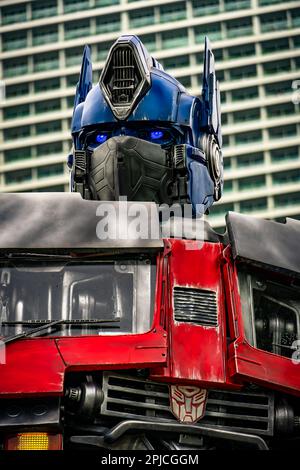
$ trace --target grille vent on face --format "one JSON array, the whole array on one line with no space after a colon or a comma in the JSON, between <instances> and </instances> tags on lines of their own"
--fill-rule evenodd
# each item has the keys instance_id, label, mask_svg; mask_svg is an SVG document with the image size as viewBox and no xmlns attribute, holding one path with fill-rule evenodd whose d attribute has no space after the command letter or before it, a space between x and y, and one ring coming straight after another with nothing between
<instances>
[{"instance_id":1,"label":"grille vent on face","mask_svg":"<svg viewBox=\"0 0 300 470\"><path fill-rule=\"evenodd\" d=\"M110 85L110 89L112 97L112 102L116 105L127 104L132 102L135 90L140 77L137 77L138 69L132 50L128 47L122 47L124 48L119 48L114 51L112 61L112 81Z\"/></svg>"},{"instance_id":2,"label":"grille vent on face","mask_svg":"<svg viewBox=\"0 0 300 470\"><path fill-rule=\"evenodd\" d=\"M217 312L216 292L208 290L194 288L180 287L174 287L173 293L174 303L174 317L177 322L187 322L209 327L216 327L218 323Z\"/></svg>"},{"instance_id":3,"label":"grille vent on face","mask_svg":"<svg viewBox=\"0 0 300 470\"><path fill-rule=\"evenodd\" d=\"M105 98L115 116L119 119L126 119L149 89L151 85L151 74L150 57L141 42L134 36L123 36L116 41L110 51L100 78L99 84Z\"/></svg>"}]
</instances>

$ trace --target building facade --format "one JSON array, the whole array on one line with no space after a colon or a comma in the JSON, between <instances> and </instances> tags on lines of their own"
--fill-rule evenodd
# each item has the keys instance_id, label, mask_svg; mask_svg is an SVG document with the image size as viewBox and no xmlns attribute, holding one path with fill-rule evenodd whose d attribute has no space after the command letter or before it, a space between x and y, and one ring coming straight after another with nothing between
<instances>
[{"instance_id":1,"label":"building facade","mask_svg":"<svg viewBox=\"0 0 300 470\"><path fill-rule=\"evenodd\" d=\"M167 71L180 80L190 92L199 96L201 89L204 36L208 35L213 45L217 67L217 74L221 85L225 175L225 191L221 201L214 206L209 218L213 226L220 228L224 226L224 213L231 210L272 218L287 216L300 218L300 92L300 1L252 0L0 0L1 16L1 40L0 75L2 94L0 114L0 192L29 191L68 191L68 171L65 163L70 147L70 125L75 87L78 77L83 47L85 43L91 44L95 84L98 79L109 47L119 35L126 33L137 34L155 58L159 60Z\"/></svg>"}]
</instances>

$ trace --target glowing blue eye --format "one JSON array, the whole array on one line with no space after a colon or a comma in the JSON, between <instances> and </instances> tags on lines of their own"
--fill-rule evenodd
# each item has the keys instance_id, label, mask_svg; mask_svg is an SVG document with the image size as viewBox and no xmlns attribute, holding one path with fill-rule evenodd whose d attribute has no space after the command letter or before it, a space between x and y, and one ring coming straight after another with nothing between
<instances>
[{"instance_id":1,"label":"glowing blue eye","mask_svg":"<svg viewBox=\"0 0 300 470\"><path fill-rule=\"evenodd\" d=\"M150 134L152 140L162 139L161 138L163 137L164 133L163 131L152 131Z\"/></svg>"},{"instance_id":2,"label":"glowing blue eye","mask_svg":"<svg viewBox=\"0 0 300 470\"><path fill-rule=\"evenodd\" d=\"M104 143L107 139L107 135L105 134L97 134L95 139L97 143Z\"/></svg>"}]
</instances>

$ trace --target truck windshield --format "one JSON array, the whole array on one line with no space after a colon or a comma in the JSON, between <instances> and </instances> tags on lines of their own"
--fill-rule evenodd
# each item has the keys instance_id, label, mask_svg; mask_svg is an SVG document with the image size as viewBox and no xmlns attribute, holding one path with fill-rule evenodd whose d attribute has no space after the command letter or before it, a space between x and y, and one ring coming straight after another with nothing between
<instances>
[{"instance_id":1,"label":"truck windshield","mask_svg":"<svg viewBox=\"0 0 300 470\"><path fill-rule=\"evenodd\" d=\"M151 327L153 317L156 269L153 261L149 259L142 259L68 262L54 261L16 259L12 262L1 262L0 267L0 336L5 337L23 332L36 326L57 320L65 320L64 324L59 330L51 333L56 336L137 333L147 332Z\"/></svg>"},{"instance_id":2,"label":"truck windshield","mask_svg":"<svg viewBox=\"0 0 300 470\"><path fill-rule=\"evenodd\" d=\"M300 332L300 300L299 289L267 278L267 275L261 276L250 272L245 269L240 268L239 273L239 285L241 296L241 305L246 337L251 345L259 349L273 353L285 357L292 358Z\"/></svg>"}]
</instances>

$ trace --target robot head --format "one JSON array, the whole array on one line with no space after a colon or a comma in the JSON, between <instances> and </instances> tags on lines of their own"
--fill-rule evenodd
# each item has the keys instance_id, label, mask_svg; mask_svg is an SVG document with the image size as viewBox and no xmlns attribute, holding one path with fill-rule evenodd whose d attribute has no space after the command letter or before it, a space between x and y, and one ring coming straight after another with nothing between
<instances>
[{"instance_id":1,"label":"robot head","mask_svg":"<svg viewBox=\"0 0 300 470\"><path fill-rule=\"evenodd\" d=\"M218 83L215 76L213 55L207 37L205 43L203 88L201 98L191 96L179 82L165 72L160 64L151 57L137 36L125 36L119 37L110 50L98 84L92 87L92 70L89 47L85 47L80 77L76 91L72 124L73 150L70 160L72 190L80 192L84 198L103 200L116 200L125 195L128 200L154 201L160 204L191 203L195 214L202 214L221 196L223 184L222 145L220 117L220 107Z\"/></svg>"}]
</instances>

